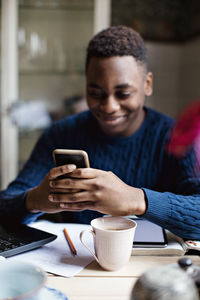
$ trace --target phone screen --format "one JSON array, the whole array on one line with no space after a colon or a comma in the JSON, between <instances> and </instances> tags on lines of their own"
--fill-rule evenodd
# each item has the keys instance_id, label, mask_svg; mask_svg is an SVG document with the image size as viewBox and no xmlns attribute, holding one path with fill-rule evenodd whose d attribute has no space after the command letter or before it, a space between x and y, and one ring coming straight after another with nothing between
<instances>
[{"instance_id":1,"label":"phone screen","mask_svg":"<svg viewBox=\"0 0 200 300\"><path fill-rule=\"evenodd\" d=\"M77 168L82 168L86 167L85 163L84 156L80 154L66 154L56 153L55 156L56 166L60 166L70 164L75 164Z\"/></svg>"}]
</instances>

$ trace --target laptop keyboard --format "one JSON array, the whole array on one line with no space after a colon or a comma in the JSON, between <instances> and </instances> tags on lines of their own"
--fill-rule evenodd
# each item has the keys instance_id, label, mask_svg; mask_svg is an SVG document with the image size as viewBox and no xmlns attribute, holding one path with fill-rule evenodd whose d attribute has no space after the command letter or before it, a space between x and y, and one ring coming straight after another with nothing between
<instances>
[{"instance_id":1,"label":"laptop keyboard","mask_svg":"<svg viewBox=\"0 0 200 300\"><path fill-rule=\"evenodd\" d=\"M57 236L53 234L37 229L26 226L26 225L15 226L14 225L12 229L11 226L7 227L7 228L0 225L0 256L8 257L25 252L31 250L35 249L48 243L54 240Z\"/></svg>"},{"instance_id":2,"label":"laptop keyboard","mask_svg":"<svg viewBox=\"0 0 200 300\"><path fill-rule=\"evenodd\" d=\"M22 241L13 237L7 236L9 237L0 237L0 253L6 251L23 246L27 244L27 242Z\"/></svg>"}]
</instances>

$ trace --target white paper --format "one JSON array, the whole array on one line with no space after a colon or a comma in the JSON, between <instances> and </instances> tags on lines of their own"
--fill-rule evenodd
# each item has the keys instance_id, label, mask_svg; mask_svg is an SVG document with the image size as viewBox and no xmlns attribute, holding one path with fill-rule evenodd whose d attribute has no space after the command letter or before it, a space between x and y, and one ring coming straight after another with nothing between
<instances>
[{"instance_id":1,"label":"white paper","mask_svg":"<svg viewBox=\"0 0 200 300\"><path fill-rule=\"evenodd\" d=\"M74 276L80 272L87 265L94 260L93 256L90 253L82 244L79 237L81 231L88 229L92 229L90 225L77 224L59 223L53 223L45 220L32 223L30 226L36 228L55 234L58 236L55 240L37 249L21 254L8 258L10 260L21 260L33 263L39 266L47 272L48 272L66 277L70 277ZM64 228L66 228L73 243L77 251L77 255L73 255L66 240L63 231ZM87 233L84 236L84 240L89 247L94 250L93 242L93 238L91 234Z\"/></svg>"}]
</instances>

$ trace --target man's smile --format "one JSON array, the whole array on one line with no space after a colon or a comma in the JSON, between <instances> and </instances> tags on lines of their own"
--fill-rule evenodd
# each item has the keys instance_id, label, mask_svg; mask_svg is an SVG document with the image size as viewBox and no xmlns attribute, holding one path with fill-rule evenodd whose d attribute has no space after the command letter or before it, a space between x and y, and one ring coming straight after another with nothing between
<instances>
[{"instance_id":1,"label":"man's smile","mask_svg":"<svg viewBox=\"0 0 200 300\"><path fill-rule=\"evenodd\" d=\"M110 115L107 115L99 113L97 115L98 120L102 123L102 124L112 126L116 126L124 122L127 117L127 115L116 115L118 116L112 115L114 116Z\"/></svg>"}]
</instances>

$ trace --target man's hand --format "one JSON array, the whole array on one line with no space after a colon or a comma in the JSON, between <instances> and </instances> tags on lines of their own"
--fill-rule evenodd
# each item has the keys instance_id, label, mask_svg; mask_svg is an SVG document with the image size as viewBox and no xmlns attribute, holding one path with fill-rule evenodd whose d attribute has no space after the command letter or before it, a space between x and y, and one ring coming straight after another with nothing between
<instances>
[{"instance_id":1,"label":"man's hand","mask_svg":"<svg viewBox=\"0 0 200 300\"><path fill-rule=\"evenodd\" d=\"M128 215L135 214L140 215L146 212L146 203L144 193L141 189L132 187L126 184L115 175L113 173L91 168L86 168L82 169L76 169L70 173L70 178L50 180L49 183L51 191L48 197L50 203L54 204L57 210L75 211L79 211L87 209L91 210L95 210L105 214L118 215Z\"/></svg>"},{"instance_id":2,"label":"man's hand","mask_svg":"<svg viewBox=\"0 0 200 300\"><path fill-rule=\"evenodd\" d=\"M54 203L49 201L48 196L49 198L49 195L52 191L50 184L51 181L56 179L60 176L63 175L68 174L73 171L77 167L74 165L67 165L65 166L57 167L50 170L50 171L44 178L41 184L38 186L29 191L26 198L26 202L25 204L28 211L34 213L41 212L54 213L58 212L63 211L63 208L61 208L59 203Z\"/></svg>"}]
</instances>

